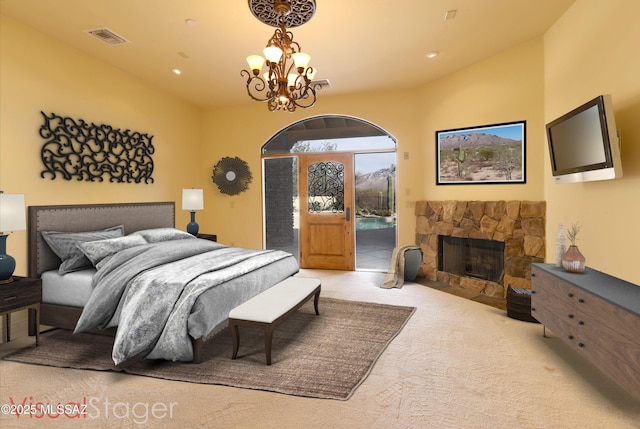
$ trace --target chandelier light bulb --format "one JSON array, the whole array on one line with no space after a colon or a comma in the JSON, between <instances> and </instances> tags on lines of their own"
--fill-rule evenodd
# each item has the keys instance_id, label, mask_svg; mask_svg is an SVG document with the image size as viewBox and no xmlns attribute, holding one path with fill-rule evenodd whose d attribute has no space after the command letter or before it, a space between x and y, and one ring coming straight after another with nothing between
<instances>
[{"instance_id":1,"label":"chandelier light bulb","mask_svg":"<svg viewBox=\"0 0 640 429\"><path fill-rule=\"evenodd\" d=\"M313 67L309 67L306 74L307 78L311 81L314 77L317 72L317 68Z\"/></svg>"},{"instance_id":2,"label":"chandelier light bulb","mask_svg":"<svg viewBox=\"0 0 640 429\"><path fill-rule=\"evenodd\" d=\"M246 60L250 68L254 73L255 75L259 74L262 68L265 61L265 60L262 56L258 55L251 55L246 58Z\"/></svg>"},{"instance_id":3,"label":"chandelier light bulb","mask_svg":"<svg viewBox=\"0 0 640 429\"><path fill-rule=\"evenodd\" d=\"M290 73L287 77L289 87L295 87L296 81L298 77L298 75L294 73Z\"/></svg>"},{"instance_id":4,"label":"chandelier light bulb","mask_svg":"<svg viewBox=\"0 0 640 429\"><path fill-rule=\"evenodd\" d=\"M302 52L299 52L292 54L292 57L296 67L300 73L300 69L302 69L303 70L307 68L310 61L310 55L307 54Z\"/></svg>"},{"instance_id":5,"label":"chandelier light bulb","mask_svg":"<svg viewBox=\"0 0 640 429\"><path fill-rule=\"evenodd\" d=\"M267 46L263 51L264 55L267 60L268 61L274 63L278 63L283 53L281 49L276 46Z\"/></svg>"},{"instance_id":6,"label":"chandelier light bulb","mask_svg":"<svg viewBox=\"0 0 640 429\"><path fill-rule=\"evenodd\" d=\"M289 103L289 98L285 96L279 96L278 101L279 99L279 104L283 106L287 106Z\"/></svg>"}]
</instances>

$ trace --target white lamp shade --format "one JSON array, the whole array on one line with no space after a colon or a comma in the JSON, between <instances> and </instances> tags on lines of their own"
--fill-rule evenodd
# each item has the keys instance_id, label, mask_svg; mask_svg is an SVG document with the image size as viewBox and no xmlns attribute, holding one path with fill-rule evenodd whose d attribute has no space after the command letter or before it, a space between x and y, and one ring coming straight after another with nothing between
<instances>
[{"instance_id":1,"label":"white lamp shade","mask_svg":"<svg viewBox=\"0 0 640 429\"><path fill-rule=\"evenodd\" d=\"M310 55L309 55L305 53L299 52L292 54L292 55L296 68L301 68L306 69L310 61Z\"/></svg>"},{"instance_id":2,"label":"white lamp shade","mask_svg":"<svg viewBox=\"0 0 640 429\"><path fill-rule=\"evenodd\" d=\"M317 68L314 67L310 67L307 73L307 77L309 80L313 80L315 75L317 71Z\"/></svg>"},{"instance_id":3,"label":"white lamp shade","mask_svg":"<svg viewBox=\"0 0 640 429\"><path fill-rule=\"evenodd\" d=\"M202 210L204 205L203 198L203 189L183 189L182 196L182 209L191 211Z\"/></svg>"},{"instance_id":4,"label":"white lamp shade","mask_svg":"<svg viewBox=\"0 0 640 429\"><path fill-rule=\"evenodd\" d=\"M267 46L263 51L263 53L267 60L271 62L278 63L283 53L281 49L276 46Z\"/></svg>"},{"instance_id":5,"label":"white lamp shade","mask_svg":"<svg viewBox=\"0 0 640 429\"><path fill-rule=\"evenodd\" d=\"M25 230L26 228L25 203L24 194L10 194L0 193L0 232L8 232L21 230Z\"/></svg>"},{"instance_id":6,"label":"white lamp shade","mask_svg":"<svg viewBox=\"0 0 640 429\"><path fill-rule=\"evenodd\" d=\"M265 61L265 60L262 56L258 55L251 55L246 58L247 63L248 63L251 70L256 70L260 71L262 68Z\"/></svg>"}]
</instances>

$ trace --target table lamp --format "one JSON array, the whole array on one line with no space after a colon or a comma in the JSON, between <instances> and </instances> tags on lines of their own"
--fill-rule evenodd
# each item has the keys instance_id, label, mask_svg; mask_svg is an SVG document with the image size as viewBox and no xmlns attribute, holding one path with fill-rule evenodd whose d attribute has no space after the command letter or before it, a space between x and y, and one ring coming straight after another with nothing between
<instances>
[{"instance_id":1,"label":"table lamp","mask_svg":"<svg viewBox=\"0 0 640 429\"><path fill-rule=\"evenodd\" d=\"M190 222L186 228L187 232L195 236L198 234L199 229L199 225L195 221L195 211L203 209L203 189L183 189L182 196L182 210L189 210L191 215Z\"/></svg>"},{"instance_id":2,"label":"table lamp","mask_svg":"<svg viewBox=\"0 0 640 429\"><path fill-rule=\"evenodd\" d=\"M15 259L6 253L6 242L9 234L7 233L26 229L25 203L24 194L6 194L0 191L0 284L9 283L13 281L12 276L16 266Z\"/></svg>"}]
</instances>

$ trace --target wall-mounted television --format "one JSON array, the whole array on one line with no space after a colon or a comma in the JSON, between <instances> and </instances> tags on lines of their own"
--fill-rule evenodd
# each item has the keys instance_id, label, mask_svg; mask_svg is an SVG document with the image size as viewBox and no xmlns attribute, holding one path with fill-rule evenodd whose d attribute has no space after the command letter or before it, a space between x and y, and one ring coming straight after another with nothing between
<instances>
[{"instance_id":1,"label":"wall-mounted television","mask_svg":"<svg viewBox=\"0 0 640 429\"><path fill-rule=\"evenodd\" d=\"M622 177L622 169L620 153L620 147L610 95L601 95L578 107L546 125L547 135L553 176L556 183L567 183L614 179Z\"/></svg>"}]
</instances>

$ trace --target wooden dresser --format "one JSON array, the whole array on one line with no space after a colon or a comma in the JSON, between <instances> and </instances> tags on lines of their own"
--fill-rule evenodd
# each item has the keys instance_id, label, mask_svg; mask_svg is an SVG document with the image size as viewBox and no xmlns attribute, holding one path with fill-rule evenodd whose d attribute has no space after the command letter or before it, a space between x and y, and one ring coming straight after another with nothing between
<instances>
[{"instance_id":1,"label":"wooden dresser","mask_svg":"<svg viewBox=\"0 0 640 429\"><path fill-rule=\"evenodd\" d=\"M640 287L590 268L586 268L585 272L580 274L569 273L551 264L543 264L533 263L532 268L532 316L566 342L579 353L621 385L636 398L640 399Z\"/></svg>"}]
</instances>

